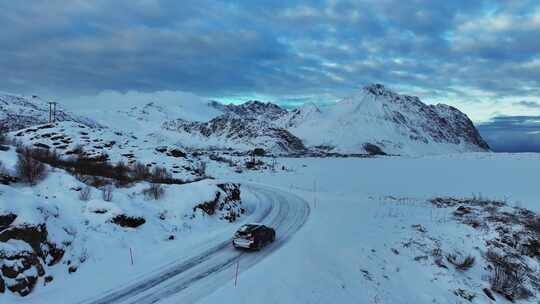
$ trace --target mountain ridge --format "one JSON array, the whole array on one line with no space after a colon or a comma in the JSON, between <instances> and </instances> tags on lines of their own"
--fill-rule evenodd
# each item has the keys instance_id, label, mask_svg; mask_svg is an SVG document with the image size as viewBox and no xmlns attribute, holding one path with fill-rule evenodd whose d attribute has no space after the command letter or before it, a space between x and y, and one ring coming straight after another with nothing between
<instances>
[{"instance_id":1,"label":"mountain ridge","mask_svg":"<svg viewBox=\"0 0 540 304\"><path fill-rule=\"evenodd\" d=\"M86 118L64 112L62 120L85 121L88 126L94 120L110 127L133 133L144 133L162 136L164 141L174 142L186 149L238 150L247 151L261 147L271 154L298 154L312 152L347 154L369 154L376 150L365 148L374 146L383 154L407 155L438 154L477 151L489 151L489 147L467 115L455 108L447 105L426 105L418 97L398 94L381 84L372 84L354 92L349 96L333 104L319 106L313 103L307 103L298 108L289 110L273 103L253 100L240 104L222 104L215 101L188 103L187 108L180 103L172 109L170 104L160 104L159 100L137 105L127 105L124 109L112 111L103 110L103 117ZM39 117L44 118L45 109L39 107ZM23 127L25 123L10 126L10 130ZM44 122L40 119L26 123ZM100 112L92 111L94 116Z\"/></svg>"}]
</instances>

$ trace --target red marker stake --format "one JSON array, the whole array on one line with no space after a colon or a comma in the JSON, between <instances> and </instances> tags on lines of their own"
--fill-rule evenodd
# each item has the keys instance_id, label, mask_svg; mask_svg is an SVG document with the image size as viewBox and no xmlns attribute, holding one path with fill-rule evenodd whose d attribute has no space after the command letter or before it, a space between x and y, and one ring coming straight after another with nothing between
<instances>
[{"instance_id":1,"label":"red marker stake","mask_svg":"<svg viewBox=\"0 0 540 304\"><path fill-rule=\"evenodd\" d=\"M238 277L239 265L239 261L237 261L236 268L235 277L235 281L234 285L236 288L237 284Z\"/></svg>"}]
</instances>

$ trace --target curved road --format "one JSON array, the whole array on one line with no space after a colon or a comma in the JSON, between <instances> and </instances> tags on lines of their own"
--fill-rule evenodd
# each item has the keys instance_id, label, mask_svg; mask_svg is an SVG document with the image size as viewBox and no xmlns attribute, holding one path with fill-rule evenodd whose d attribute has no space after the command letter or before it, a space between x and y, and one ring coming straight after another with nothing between
<instances>
[{"instance_id":1,"label":"curved road","mask_svg":"<svg viewBox=\"0 0 540 304\"><path fill-rule=\"evenodd\" d=\"M165 269L160 269L140 280L118 289L108 291L99 297L81 302L85 304L132 303L144 304L174 301L174 303L193 303L234 279L234 273L238 266L240 273L250 268L279 248L296 232L303 226L309 216L310 210L308 203L296 195L267 187L246 184L242 184L243 188L251 191L257 199L258 216L253 220L275 228L277 237L275 242L267 246L258 252L249 252L236 250L232 247L230 238L222 240L213 247L195 256L171 264Z\"/></svg>"}]
</instances>

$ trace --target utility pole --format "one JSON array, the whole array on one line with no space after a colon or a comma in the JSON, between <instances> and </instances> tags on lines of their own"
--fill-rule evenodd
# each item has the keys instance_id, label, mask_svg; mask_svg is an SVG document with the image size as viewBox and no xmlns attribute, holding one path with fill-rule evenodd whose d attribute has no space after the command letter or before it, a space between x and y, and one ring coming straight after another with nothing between
<instances>
[{"instance_id":1,"label":"utility pole","mask_svg":"<svg viewBox=\"0 0 540 304\"><path fill-rule=\"evenodd\" d=\"M56 120L56 102L50 101L49 104L49 123L55 122Z\"/></svg>"}]
</instances>

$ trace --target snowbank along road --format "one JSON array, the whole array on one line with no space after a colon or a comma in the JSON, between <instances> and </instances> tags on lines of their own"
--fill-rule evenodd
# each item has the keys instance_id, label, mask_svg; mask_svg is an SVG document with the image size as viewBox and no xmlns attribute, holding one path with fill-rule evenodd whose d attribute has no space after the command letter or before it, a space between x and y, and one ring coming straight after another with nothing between
<instances>
[{"instance_id":1,"label":"snowbank along road","mask_svg":"<svg viewBox=\"0 0 540 304\"><path fill-rule=\"evenodd\" d=\"M232 247L232 235L218 242L212 247L197 255L180 259L145 276L137 279L128 285L117 289L110 290L95 298L80 302L82 304L131 303L167 303L171 301L185 303L192 303L211 293L218 288L234 278L237 266L240 274L253 266L279 248L304 225L310 213L309 204L298 196L268 187L243 184L243 188L252 192L257 197L257 206L256 215L252 220L276 228L276 241L257 252L238 251Z\"/></svg>"}]
</instances>

